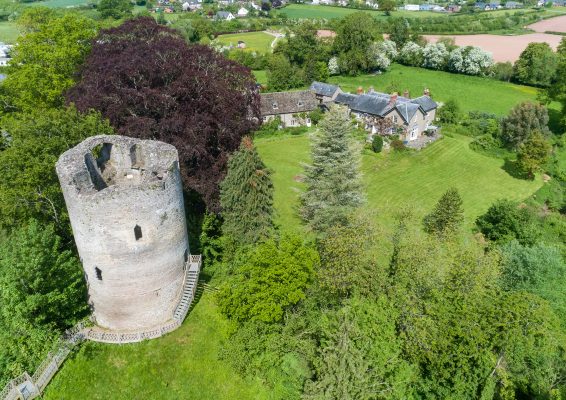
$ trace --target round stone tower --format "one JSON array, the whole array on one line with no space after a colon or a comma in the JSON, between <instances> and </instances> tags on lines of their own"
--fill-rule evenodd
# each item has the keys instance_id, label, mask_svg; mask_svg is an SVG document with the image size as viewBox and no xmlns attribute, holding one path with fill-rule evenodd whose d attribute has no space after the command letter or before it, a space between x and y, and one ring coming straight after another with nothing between
<instances>
[{"instance_id":1,"label":"round stone tower","mask_svg":"<svg viewBox=\"0 0 566 400\"><path fill-rule=\"evenodd\" d=\"M74 236L88 284L89 299L97 325L115 331L135 331L155 327L170 321L183 289L185 265L190 254L187 233L182 190L177 151L173 146L161 142L116 136L94 136L61 155L56 166L68 211Z\"/></svg>"}]
</instances>

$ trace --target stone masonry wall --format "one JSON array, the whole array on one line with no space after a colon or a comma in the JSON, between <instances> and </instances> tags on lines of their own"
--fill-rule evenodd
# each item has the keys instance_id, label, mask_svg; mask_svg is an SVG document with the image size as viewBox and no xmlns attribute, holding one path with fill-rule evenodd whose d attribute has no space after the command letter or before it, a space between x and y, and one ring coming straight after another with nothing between
<instances>
[{"instance_id":1,"label":"stone masonry wall","mask_svg":"<svg viewBox=\"0 0 566 400\"><path fill-rule=\"evenodd\" d=\"M62 154L57 164L57 170L67 206L75 239L88 284L89 299L97 325L113 330L135 330L157 326L171 319L183 282L185 261L190 253L185 219L182 188L176 149L171 145L154 141L145 141L119 136L95 136Z\"/></svg>"}]
</instances>

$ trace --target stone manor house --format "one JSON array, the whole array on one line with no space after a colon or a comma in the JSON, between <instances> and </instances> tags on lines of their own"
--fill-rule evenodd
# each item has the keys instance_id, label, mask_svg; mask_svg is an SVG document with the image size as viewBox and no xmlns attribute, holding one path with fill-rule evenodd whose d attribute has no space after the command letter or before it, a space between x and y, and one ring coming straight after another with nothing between
<instances>
[{"instance_id":1,"label":"stone manor house","mask_svg":"<svg viewBox=\"0 0 566 400\"><path fill-rule=\"evenodd\" d=\"M360 86L356 94L344 93L340 86L317 82L313 82L309 90L302 91L269 93L261 94L261 114L264 122L268 122L279 116L282 127L294 127L304 125L310 126L310 121L308 113L319 108L326 111L333 103L346 106L351 114L358 120L371 135L378 134L385 135L398 134L401 140L408 142L418 139L428 131L433 131L437 129L434 123L436 116L437 103L432 99L427 88L422 96L411 99L407 91L401 96L397 93L390 94L380 93L370 88L366 93Z\"/></svg>"}]
</instances>

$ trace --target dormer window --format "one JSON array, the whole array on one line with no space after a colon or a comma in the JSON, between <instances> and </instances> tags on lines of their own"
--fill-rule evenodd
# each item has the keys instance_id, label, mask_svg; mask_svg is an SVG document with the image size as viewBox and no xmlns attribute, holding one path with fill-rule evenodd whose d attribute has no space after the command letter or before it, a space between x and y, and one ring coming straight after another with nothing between
<instances>
[{"instance_id":1,"label":"dormer window","mask_svg":"<svg viewBox=\"0 0 566 400\"><path fill-rule=\"evenodd\" d=\"M275 101L272 105L272 107L274 110L278 109L278 106L276 102Z\"/></svg>"}]
</instances>

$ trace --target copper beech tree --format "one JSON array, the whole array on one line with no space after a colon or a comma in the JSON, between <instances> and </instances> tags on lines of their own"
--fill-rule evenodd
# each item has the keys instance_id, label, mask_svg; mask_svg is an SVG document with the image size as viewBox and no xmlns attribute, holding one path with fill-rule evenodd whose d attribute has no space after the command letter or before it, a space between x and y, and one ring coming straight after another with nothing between
<instances>
[{"instance_id":1,"label":"copper beech tree","mask_svg":"<svg viewBox=\"0 0 566 400\"><path fill-rule=\"evenodd\" d=\"M100 111L110 122L118 134L145 139L156 139L172 144L178 149L184 186L198 192L210 210L218 211L219 182L224 178L228 156L239 147L242 137L257 128L260 122L259 96L255 88L255 80L249 69L225 58L206 46L187 44L179 34L172 30L159 25L151 17L141 17L124 22L118 27L102 30L93 43L92 50L81 71L80 82L67 93L67 101L82 111L93 109Z\"/></svg>"}]
</instances>

